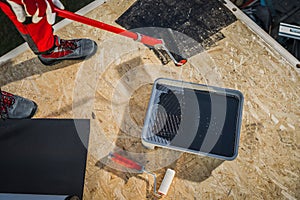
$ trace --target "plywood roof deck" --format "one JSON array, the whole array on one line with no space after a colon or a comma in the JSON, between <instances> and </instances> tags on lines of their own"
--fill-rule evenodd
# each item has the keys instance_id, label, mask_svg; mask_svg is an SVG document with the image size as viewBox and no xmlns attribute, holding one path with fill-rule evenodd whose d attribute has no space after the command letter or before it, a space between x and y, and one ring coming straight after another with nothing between
<instances>
[{"instance_id":1,"label":"plywood roof deck","mask_svg":"<svg viewBox=\"0 0 300 200\"><path fill-rule=\"evenodd\" d=\"M87 37L97 41L99 49L95 56L83 62L66 62L53 66L43 66L31 51L27 51L18 57L0 65L0 83L2 89L35 100L40 107L35 118L91 118L91 133L85 183L84 199L153 199L152 191L153 183L152 177L145 174L124 173L104 164L105 157L110 151L121 150L140 153L140 160L148 162L146 167L158 175L159 184L168 166L177 172L166 199L300 199L300 153L299 149L300 133L300 79L299 72L244 24L238 21L220 31L226 36L214 46L190 59L188 64L179 68L170 63L164 67L149 49L133 41L78 23L73 23L60 30L57 34L63 38L76 38ZM235 161L225 161L162 149L148 150L142 146L139 136L147 107L153 81L160 77L164 77L240 90L244 95L245 99L239 151L239 155ZM114 21L135 1L123 1L111 0L92 11L86 16L116 25Z\"/></svg>"}]
</instances>

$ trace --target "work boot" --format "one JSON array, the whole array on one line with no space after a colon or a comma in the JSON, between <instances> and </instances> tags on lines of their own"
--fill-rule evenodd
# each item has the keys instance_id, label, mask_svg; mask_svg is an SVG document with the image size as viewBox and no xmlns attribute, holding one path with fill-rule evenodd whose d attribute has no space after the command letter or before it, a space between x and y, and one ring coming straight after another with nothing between
<instances>
[{"instance_id":1,"label":"work boot","mask_svg":"<svg viewBox=\"0 0 300 200\"><path fill-rule=\"evenodd\" d=\"M37 105L36 103L32 101L19 96L8 93L0 90L0 118L5 119L24 119L33 117L37 109Z\"/></svg>"},{"instance_id":2,"label":"work boot","mask_svg":"<svg viewBox=\"0 0 300 200\"><path fill-rule=\"evenodd\" d=\"M96 53L97 49L97 45L95 41L88 39L81 39L65 40L61 39L57 36L55 36L55 46L53 50L50 53L38 55L38 57L43 64L46 65L53 65L58 63L64 60L82 60L90 57Z\"/></svg>"}]
</instances>

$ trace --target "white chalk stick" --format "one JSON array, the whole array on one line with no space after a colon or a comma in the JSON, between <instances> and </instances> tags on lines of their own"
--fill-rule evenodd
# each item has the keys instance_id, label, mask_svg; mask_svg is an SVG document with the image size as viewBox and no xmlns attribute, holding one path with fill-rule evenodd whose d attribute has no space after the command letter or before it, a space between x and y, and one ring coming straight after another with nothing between
<instances>
[{"instance_id":1,"label":"white chalk stick","mask_svg":"<svg viewBox=\"0 0 300 200\"><path fill-rule=\"evenodd\" d=\"M158 192L159 194L166 195L171 185L173 179L175 175L175 171L171 169L167 169L166 173L160 186Z\"/></svg>"}]
</instances>

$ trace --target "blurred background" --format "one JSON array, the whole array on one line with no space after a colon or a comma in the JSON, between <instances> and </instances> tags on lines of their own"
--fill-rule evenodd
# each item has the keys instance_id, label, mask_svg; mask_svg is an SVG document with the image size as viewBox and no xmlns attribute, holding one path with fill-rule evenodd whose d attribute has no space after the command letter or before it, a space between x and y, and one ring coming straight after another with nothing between
<instances>
[{"instance_id":1,"label":"blurred background","mask_svg":"<svg viewBox=\"0 0 300 200\"><path fill-rule=\"evenodd\" d=\"M234 3L246 14L262 28L276 40L285 48L297 58L300 59L300 0L230 0ZM280 23L284 23L290 25L299 26L299 29L295 28L295 30L299 36L293 38L285 36L279 36L279 31Z\"/></svg>"}]
</instances>

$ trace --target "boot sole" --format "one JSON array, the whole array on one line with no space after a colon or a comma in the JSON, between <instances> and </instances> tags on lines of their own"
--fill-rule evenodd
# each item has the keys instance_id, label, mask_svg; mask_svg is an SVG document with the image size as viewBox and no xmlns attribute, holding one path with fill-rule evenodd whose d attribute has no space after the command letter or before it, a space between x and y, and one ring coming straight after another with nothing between
<instances>
[{"instance_id":1,"label":"boot sole","mask_svg":"<svg viewBox=\"0 0 300 200\"><path fill-rule=\"evenodd\" d=\"M31 113L28 117L28 119L32 118L36 113L38 109L38 105L34 102L33 102L34 104L34 108Z\"/></svg>"}]
</instances>

